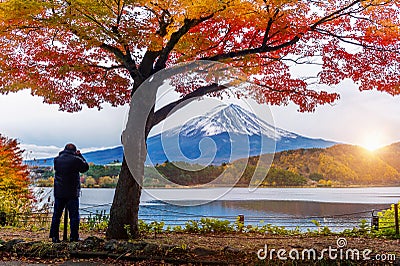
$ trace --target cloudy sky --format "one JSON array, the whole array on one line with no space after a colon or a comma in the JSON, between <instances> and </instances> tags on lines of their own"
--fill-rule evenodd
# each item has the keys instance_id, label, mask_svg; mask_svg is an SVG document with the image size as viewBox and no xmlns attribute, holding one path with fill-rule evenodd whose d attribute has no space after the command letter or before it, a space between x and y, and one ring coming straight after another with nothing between
<instances>
[{"instance_id":1,"label":"cloudy sky","mask_svg":"<svg viewBox=\"0 0 400 266\"><path fill-rule=\"evenodd\" d=\"M86 109L77 113L67 113L58 111L58 106L43 104L41 98L31 96L28 90L6 95L0 95L0 133L6 136L18 139L22 147L26 150L25 159L41 158L53 156L68 142L74 142L83 151L92 150L120 145L120 135L125 126L128 112L128 106L113 108L107 105L100 111L96 109ZM274 122L275 126L309 137L320 138L346 143L368 146L383 146L400 140L400 97L393 97L387 94L373 91L359 92L351 82L346 81L331 89L338 91L342 98L333 105L320 106L314 113L299 113L294 105L276 107L258 106L253 107L257 114L269 122ZM220 104L216 99L205 105L204 102L191 104L180 116L182 122L213 105ZM224 103L233 102L246 107L246 103L236 100L224 100ZM268 117L270 109L273 116L273 121ZM155 132L162 130L160 125ZM173 123L178 123L175 118Z\"/></svg>"}]
</instances>

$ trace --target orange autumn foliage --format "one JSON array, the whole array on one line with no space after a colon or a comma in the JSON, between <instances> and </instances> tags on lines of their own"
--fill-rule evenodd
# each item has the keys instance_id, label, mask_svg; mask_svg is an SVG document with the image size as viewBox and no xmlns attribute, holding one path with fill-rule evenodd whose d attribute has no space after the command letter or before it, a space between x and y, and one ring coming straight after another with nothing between
<instances>
[{"instance_id":1,"label":"orange autumn foliage","mask_svg":"<svg viewBox=\"0 0 400 266\"><path fill-rule=\"evenodd\" d=\"M334 85L345 79L351 79L363 90L377 89L395 95L400 93L399 80L400 50L400 3L396 0L334 0L318 1L296 0L179 0L175 1L143 0L107 0L103 1L89 0L70 1L56 0L4 0L0 4L0 94L30 88L33 95L43 96L44 102L59 105L61 110L78 111L84 106L101 108L101 103L108 102L115 106L125 104L130 100L131 90L135 90L151 74L180 62L195 60L208 60L222 62L243 71L252 85L235 92L236 96L254 98L260 103L283 105L293 102L298 105L300 111L313 111L317 105L334 102L339 96L336 92L326 91L326 85ZM301 77L295 76L289 71L292 65L314 64L316 73ZM178 80L176 90L183 95L187 95L199 88ZM215 91L212 95L219 96L222 91Z\"/></svg>"},{"instance_id":2,"label":"orange autumn foliage","mask_svg":"<svg viewBox=\"0 0 400 266\"><path fill-rule=\"evenodd\" d=\"M26 165L23 164L22 155L23 151L20 149L16 140L10 139L0 135L0 212L3 212L7 214L14 213L14 214L29 211L32 197L32 194L29 188L30 182Z\"/></svg>"}]
</instances>

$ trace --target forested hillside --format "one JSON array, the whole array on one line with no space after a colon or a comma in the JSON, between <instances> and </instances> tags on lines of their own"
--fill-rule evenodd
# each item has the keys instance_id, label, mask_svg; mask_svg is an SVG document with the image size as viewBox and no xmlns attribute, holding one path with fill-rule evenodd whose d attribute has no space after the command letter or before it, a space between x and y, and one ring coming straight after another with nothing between
<instances>
[{"instance_id":1,"label":"forested hillside","mask_svg":"<svg viewBox=\"0 0 400 266\"><path fill-rule=\"evenodd\" d=\"M400 144L394 144L374 152L369 151L358 146L340 144L324 149L303 149L280 152L275 155L273 166L280 169L288 170L292 172L297 173L311 180L318 181L323 180L345 185L400 185Z\"/></svg>"},{"instance_id":2,"label":"forested hillside","mask_svg":"<svg viewBox=\"0 0 400 266\"><path fill-rule=\"evenodd\" d=\"M396 143L394 143L381 149L377 151L378 156L390 165L400 172L400 142Z\"/></svg>"}]
</instances>

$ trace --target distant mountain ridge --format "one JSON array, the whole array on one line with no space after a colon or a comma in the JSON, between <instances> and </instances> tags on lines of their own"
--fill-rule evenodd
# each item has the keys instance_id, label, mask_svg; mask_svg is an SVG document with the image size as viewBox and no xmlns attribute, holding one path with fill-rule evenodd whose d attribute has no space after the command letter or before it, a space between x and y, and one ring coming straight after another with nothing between
<instances>
[{"instance_id":1,"label":"distant mountain ridge","mask_svg":"<svg viewBox=\"0 0 400 266\"><path fill-rule=\"evenodd\" d=\"M123 154L123 149L122 145L117 147L111 148L94 151L83 153L84 158L90 163L92 163L98 165L105 165L117 162L122 162ZM55 158L45 158L43 159L28 160L25 163L29 165L46 166L53 166L53 159Z\"/></svg>"},{"instance_id":2,"label":"distant mountain ridge","mask_svg":"<svg viewBox=\"0 0 400 266\"><path fill-rule=\"evenodd\" d=\"M305 137L273 126L259 118L254 114L237 105L230 105L218 106L204 115L191 119L181 126L170 129L147 139L148 155L147 164L159 164L167 161L180 161L204 164L218 164L265 153L303 148L326 148L338 143L336 142ZM122 160L123 150L121 145L120 147L84 153L85 158L90 162L103 165ZM29 163L34 163L38 165L53 165L52 157L48 159L40 159Z\"/></svg>"}]
</instances>

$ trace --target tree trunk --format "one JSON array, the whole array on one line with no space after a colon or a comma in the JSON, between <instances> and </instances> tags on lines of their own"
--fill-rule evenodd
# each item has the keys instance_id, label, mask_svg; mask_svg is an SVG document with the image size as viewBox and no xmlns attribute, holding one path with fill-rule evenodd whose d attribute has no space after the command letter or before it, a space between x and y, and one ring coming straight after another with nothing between
<instances>
[{"instance_id":1,"label":"tree trunk","mask_svg":"<svg viewBox=\"0 0 400 266\"><path fill-rule=\"evenodd\" d=\"M110 212L110 219L106 235L107 239L120 239L137 238L139 233L138 228L138 215L141 192L141 187L131 173L124 156L118 182ZM144 162L138 162L138 165L144 165Z\"/></svg>"},{"instance_id":2,"label":"tree trunk","mask_svg":"<svg viewBox=\"0 0 400 266\"><path fill-rule=\"evenodd\" d=\"M127 124L122 136L122 140L124 148L124 157L119 178L110 212L110 220L106 235L108 239L126 239L130 237L135 238L139 237L138 224L138 215L141 192L144 176L144 165L147 153L146 144L146 140L151 127L151 120L154 114L154 110L156 95L158 87L162 85L164 79L153 79L142 84L132 97Z\"/></svg>"},{"instance_id":3,"label":"tree trunk","mask_svg":"<svg viewBox=\"0 0 400 266\"><path fill-rule=\"evenodd\" d=\"M131 119L129 123L133 123L135 125L134 129L127 127L124 133L128 132L125 137L124 144L124 155L118 182L115 192L112 206L110 212L110 219L108 229L106 235L108 239L118 239L137 238L139 233L138 230L138 215L141 192L144 176L144 165L147 153L145 141L146 141L146 136L143 124L142 126L139 120L145 115L137 110L136 111L135 117L131 118L131 113L129 119Z\"/></svg>"}]
</instances>

